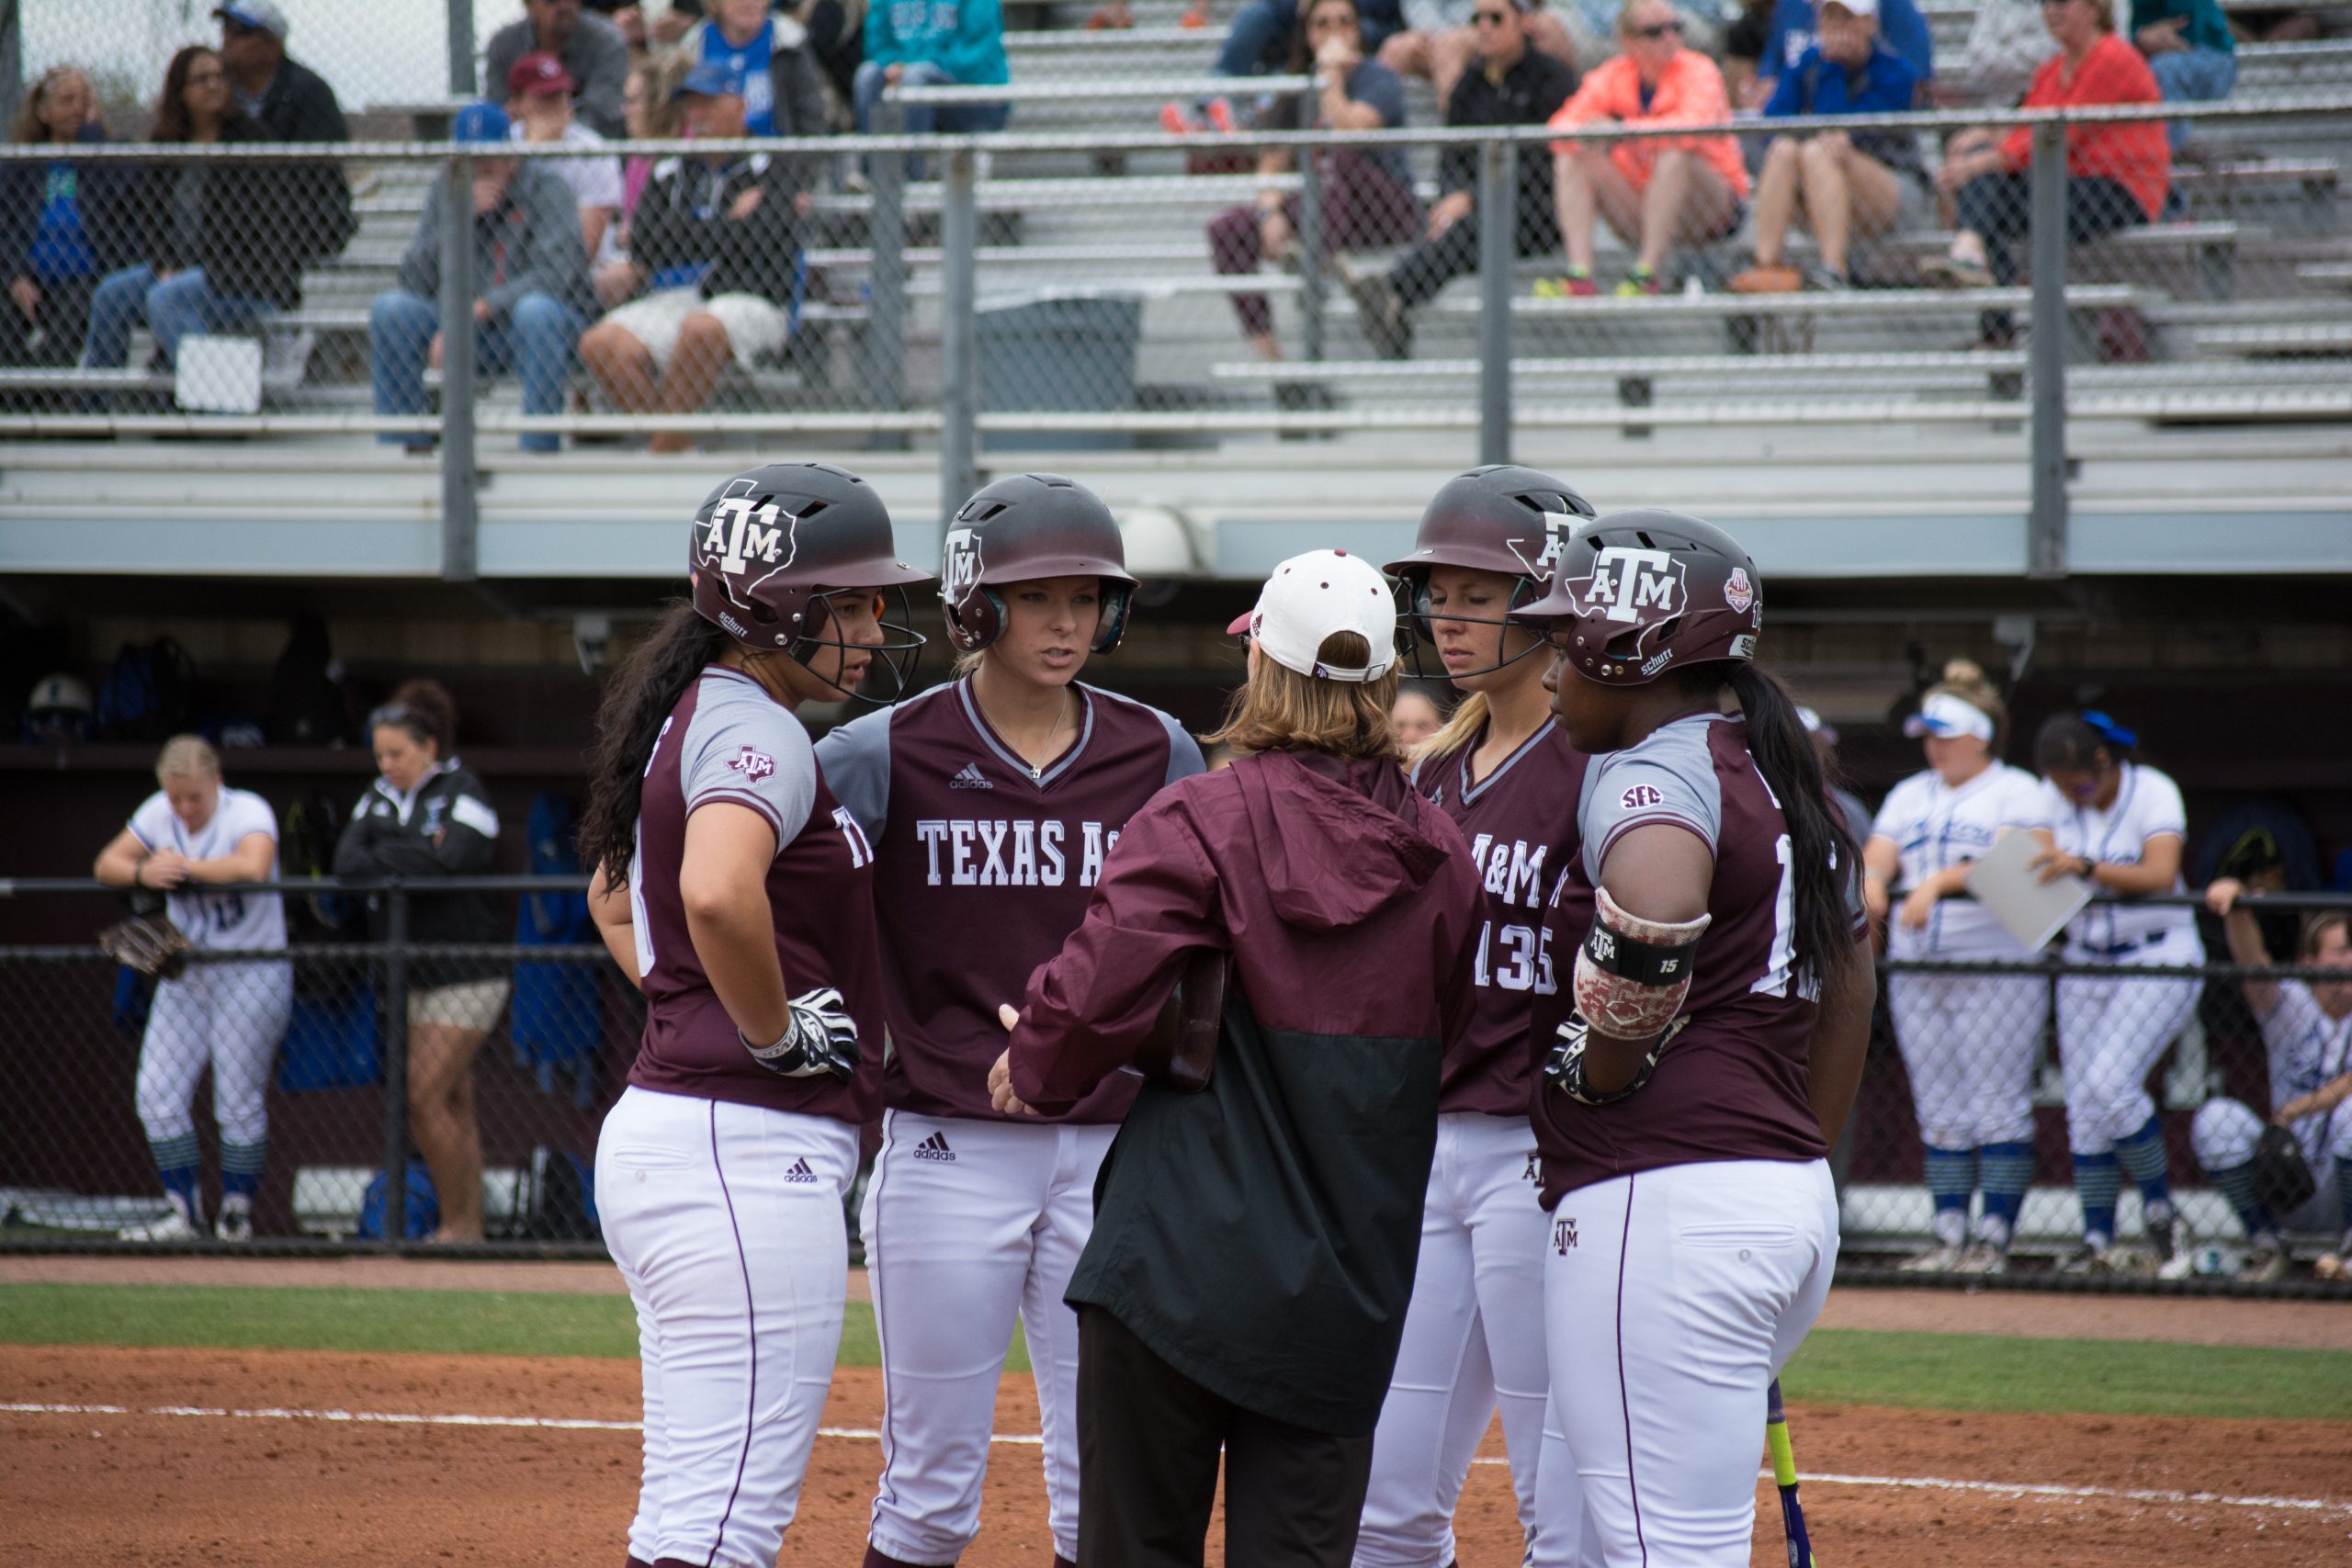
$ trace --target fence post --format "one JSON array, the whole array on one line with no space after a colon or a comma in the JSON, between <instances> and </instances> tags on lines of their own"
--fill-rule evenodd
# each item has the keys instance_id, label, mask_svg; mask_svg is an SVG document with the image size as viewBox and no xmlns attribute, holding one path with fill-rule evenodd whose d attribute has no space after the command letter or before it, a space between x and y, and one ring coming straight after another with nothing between
<instances>
[{"instance_id":1,"label":"fence post","mask_svg":"<svg viewBox=\"0 0 2352 1568\"><path fill-rule=\"evenodd\" d=\"M2030 352L2030 501L2028 538L2028 576L2041 579L2062 578L2067 571L2068 494L2064 381L2070 322L2065 299L2067 184L2064 124L2047 119L2033 126L2030 173L2030 269L2032 285Z\"/></svg>"},{"instance_id":2,"label":"fence post","mask_svg":"<svg viewBox=\"0 0 2352 1568\"><path fill-rule=\"evenodd\" d=\"M404 1244L407 1192L406 1166L405 1077L408 1026L408 897L404 887L396 882L380 896L386 899L385 948L383 958L382 1038L385 1199L383 1213L384 1243L388 1251L398 1255Z\"/></svg>"},{"instance_id":3,"label":"fence post","mask_svg":"<svg viewBox=\"0 0 2352 1568\"><path fill-rule=\"evenodd\" d=\"M448 85L451 97L470 98L476 96L477 87L474 59L475 30L473 0L447 0Z\"/></svg>"},{"instance_id":4,"label":"fence post","mask_svg":"<svg viewBox=\"0 0 2352 1568\"><path fill-rule=\"evenodd\" d=\"M1300 214L1295 233L1299 265L1302 357L1310 363L1323 359L1325 352L1324 293L1321 267L1325 248L1319 174L1316 163L1317 147L1296 148L1296 160L1300 181ZM1309 118L1302 106L1302 124Z\"/></svg>"},{"instance_id":5,"label":"fence post","mask_svg":"<svg viewBox=\"0 0 2352 1568\"><path fill-rule=\"evenodd\" d=\"M905 153L865 153L870 197L867 240L871 253L866 364L857 367L871 390L872 406L894 412L905 408L903 349L907 273L905 253ZM872 120L876 133L893 135L903 131L903 109L886 92ZM905 432L875 432L871 444L877 449L904 449L909 441Z\"/></svg>"},{"instance_id":6,"label":"fence post","mask_svg":"<svg viewBox=\"0 0 2352 1568\"><path fill-rule=\"evenodd\" d=\"M942 426L940 439L941 535L977 486L976 426L978 379L976 353L977 152L967 139L946 154L942 229Z\"/></svg>"},{"instance_id":7,"label":"fence post","mask_svg":"<svg viewBox=\"0 0 2352 1568\"><path fill-rule=\"evenodd\" d=\"M1478 224L1480 281L1479 368L1480 409L1479 461L1483 466L1510 462L1511 429L1510 332L1511 265L1516 248L1518 144L1497 138L1482 143L1475 217Z\"/></svg>"},{"instance_id":8,"label":"fence post","mask_svg":"<svg viewBox=\"0 0 2352 1568\"><path fill-rule=\"evenodd\" d=\"M443 520L441 575L446 581L472 581L477 576L477 480L474 419L475 333L471 243L474 229L472 200L473 157L462 149L448 158L442 195L440 274L443 357L440 431Z\"/></svg>"}]
</instances>

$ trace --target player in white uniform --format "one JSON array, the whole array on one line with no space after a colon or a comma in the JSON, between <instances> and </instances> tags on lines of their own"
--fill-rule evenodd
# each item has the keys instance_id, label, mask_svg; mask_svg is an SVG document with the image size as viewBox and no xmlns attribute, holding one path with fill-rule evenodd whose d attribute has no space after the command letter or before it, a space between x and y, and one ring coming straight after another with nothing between
<instances>
[{"instance_id":1,"label":"player in white uniform","mask_svg":"<svg viewBox=\"0 0 2352 1568\"><path fill-rule=\"evenodd\" d=\"M2057 1021L2075 1183L2083 1217L2083 1243L2061 1266L2072 1272L2138 1270L2151 1266L2143 1254L2113 1247L2120 1180L2128 1174L2141 1191L2144 1232L2160 1265L2173 1257L2175 1220L2163 1132L2145 1083L2150 1070L2191 1015L2203 987L2199 978L2131 976L2133 967L2202 965L2205 956L2191 908L2099 904L2086 908L2068 925L2065 957L2072 964L2114 965L2113 976L2067 976L2058 982ZM2136 737L2102 712L2053 715L2036 736L2036 761L2052 790L2055 844L2036 859L2046 880L2071 874L2112 895L2180 893L2186 820L2180 791L2169 777L2131 759Z\"/></svg>"},{"instance_id":2,"label":"player in white uniform","mask_svg":"<svg viewBox=\"0 0 2352 1568\"><path fill-rule=\"evenodd\" d=\"M1888 996L1896 1038L1911 1083L1934 1207L1932 1245L1904 1266L1917 1271L2002 1272L2033 1168L2031 1074L2048 1019L2047 987L2039 976L1898 972L1888 978ZM1886 922L1888 955L1896 959L2029 963L2034 957L1985 911L1963 899L1966 871L2005 830L2033 830L2047 848L2053 810L2049 794L2032 774L1998 761L2006 709L1977 665L1954 660L1905 729L1922 739L1929 768L1901 782L1883 801L1864 852L1866 900L1873 921ZM1981 1181L1984 1198L1972 1244L1968 1225L1972 1194Z\"/></svg>"},{"instance_id":3,"label":"player in white uniform","mask_svg":"<svg viewBox=\"0 0 2352 1568\"><path fill-rule=\"evenodd\" d=\"M160 1221L123 1232L126 1240L182 1241L205 1235L192 1099L205 1066L211 1066L220 1147L222 1197L216 1235L226 1242L251 1239L253 1205L266 1156L266 1081L292 1009L292 973L288 962L266 960L192 963L179 978L159 981L142 1043L137 1079L137 1105L172 1211ZM277 876L277 826L273 810L259 795L223 784L218 755L201 738L182 735L165 743L155 769L162 788L144 801L97 859L94 875L110 886L166 889L168 918L200 950L246 953L281 951L288 945L282 901L277 894L200 893L201 886L270 881Z\"/></svg>"},{"instance_id":4,"label":"player in white uniform","mask_svg":"<svg viewBox=\"0 0 2352 1568\"><path fill-rule=\"evenodd\" d=\"M947 534L941 590L950 637L964 653L957 680L830 731L816 750L826 780L872 840L892 1045L883 1077L883 1136L860 1216L884 1372L883 1470L873 1506L866 1568L955 1563L977 1536L1005 1348L1019 1318L1035 1375L1050 1527L1057 1562L1075 1561L1079 1542L1078 1317L1062 1299L1093 1225L1096 1176L1141 1081L1120 1074L1066 1112L1046 1119L1003 1114L990 1106L987 1074L1006 1045L997 1010L1060 950L1091 903L1102 859L1133 814L1170 783L1204 771L1199 746L1169 715L1078 682L1090 657L1116 648L1134 590L1116 519L1090 489L1057 475L1019 473L984 487L960 509Z\"/></svg>"},{"instance_id":5,"label":"player in white uniform","mask_svg":"<svg viewBox=\"0 0 2352 1568\"><path fill-rule=\"evenodd\" d=\"M2343 981L2246 978L2242 983L2246 1001L2260 1024L2267 1048L2271 1122L2293 1129L2317 1185L2301 1208L2284 1215L2272 1213L2256 1195L2251 1165L2266 1120L2239 1100L2215 1098L2199 1109L2190 1127L2196 1158L2234 1208L2251 1246L2238 1278L2253 1283L2285 1279L2289 1271L2282 1230L2331 1229L2342 1232L2335 1252L2319 1259L2322 1277L2342 1278L2352 1255L2352 1111L2341 1103L2352 1095L2352 913L2332 909L2309 917L2302 924L2298 963L2346 973ZM2222 918L2233 961L2250 967L2272 963L2253 911L2240 902L2246 889L2235 879L2221 878L2206 888L2207 906ZM2165 1272L2184 1274L2184 1253Z\"/></svg>"},{"instance_id":6,"label":"player in white uniform","mask_svg":"<svg viewBox=\"0 0 2352 1568\"><path fill-rule=\"evenodd\" d=\"M638 1312L643 1385L643 1476L628 1551L635 1568L772 1568L795 1513L837 1353L848 1267L843 1201L858 1168L859 1129L876 1111L884 1027L868 840L826 788L795 705L857 694L871 665L887 660L882 591L925 576L894 559L888 511L863 480L834 467L808 463L763 466L714 489L692 523L693 605L674 607L614 680L600 713L581 852L596 870L589 902L607 947L646 994L647 1025L626 1089L602 1125L594 1180L604 1235Z\"/></svg>"}]
</instances>

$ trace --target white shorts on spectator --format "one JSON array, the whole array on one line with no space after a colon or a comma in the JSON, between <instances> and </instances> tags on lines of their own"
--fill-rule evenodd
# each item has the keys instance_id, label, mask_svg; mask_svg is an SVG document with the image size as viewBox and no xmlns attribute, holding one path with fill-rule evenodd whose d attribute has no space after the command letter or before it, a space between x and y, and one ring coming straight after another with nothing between
<instances>
[{"instance_id":1,"label":"white shorts on spectator","mask_svg":"<svg viewBox=\"0 0 2352 1568\"><path fill-rule=\"evenodd\" d=\"M734 362L747 370L758 356L780 352L789 338L790 325L785 310L763 297L748 293L730 293L705 299L692 287L657 291L612 310L604 320L627 331L642 344L662 373L668 373L684 321L696 311L709 310L726 329Z\"/></svg>"}]
</instances>

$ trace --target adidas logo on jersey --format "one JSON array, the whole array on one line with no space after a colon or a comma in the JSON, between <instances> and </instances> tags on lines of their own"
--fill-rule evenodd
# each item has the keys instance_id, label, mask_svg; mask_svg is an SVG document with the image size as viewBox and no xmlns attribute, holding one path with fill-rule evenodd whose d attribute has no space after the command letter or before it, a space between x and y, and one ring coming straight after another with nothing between
<instances>
[{"instance_id":1,"label":"adidas logo on jersey","mask_svg":"<svg viewBox=\"0 0 2352 1568\"><path fill-rule=\"evenodd\" d=\"M795 1163L785 1174L783 1179L788 1183L804 1184L815 1184L820 1179L805 1157L797 1158Z\"/></svg>"},{"instance_id":2,"label":"adidas logo on jersey","mask_svg":"<svg viewBox=\"0 0 2352 1568\"><path fill-rule=\"evenodd\" d=\"M914 1150L916 1159L954 1164L958 1158L950 1147L942 1132L934 1132L931 1136L919 1144Z\"/></svg>"},{"instance_id":3,"label":"adidas logo on jersey","mask_svg":"<svg viewBox=\"0 0 2352 1568\"><path fill-rule=\"evenodd\" d=\"M948 786L953 789L993 789L993 784L981 772L976 762L970 762L950 778Z\"/></svg>"}]
</instances>

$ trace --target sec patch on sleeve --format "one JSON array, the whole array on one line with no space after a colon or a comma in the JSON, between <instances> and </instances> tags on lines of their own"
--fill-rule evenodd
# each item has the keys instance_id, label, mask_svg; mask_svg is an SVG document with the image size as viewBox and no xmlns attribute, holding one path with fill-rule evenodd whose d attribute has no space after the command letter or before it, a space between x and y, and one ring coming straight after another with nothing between
<instances>
[{"instance_id":1,"label":"sec patch on sleeve","mask_svg":"<svg viewBox=\"0 0 2352 1568\"><path fill-rule=\"evenodd\" d=\"M1621 796L1621 806L1627 811L1639 810L1662 805L1664 798L1662 792L1655 785L1645 784L1625 788Z\"/></svg>"}]
</instances>

